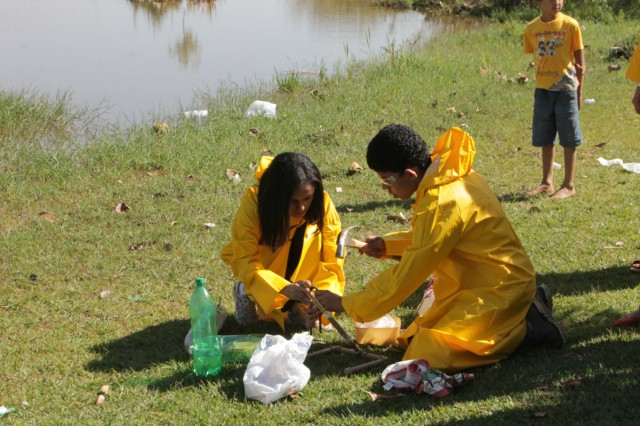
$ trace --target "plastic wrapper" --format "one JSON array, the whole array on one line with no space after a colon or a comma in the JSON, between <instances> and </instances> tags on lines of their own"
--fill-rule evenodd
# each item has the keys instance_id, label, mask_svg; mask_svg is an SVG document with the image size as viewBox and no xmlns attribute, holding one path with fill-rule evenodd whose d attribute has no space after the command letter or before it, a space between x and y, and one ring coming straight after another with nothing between
<instances>
[{"instance_id":1,"label":"plastic wrapper","mask_svg":"<svg viewBox=\"0 0 640 426\"><path fill-rule=\"evenodd\" d=\"M265 335L251 357L243 378L245 397L267 404L300 391L305 387L310 377L310 371L303 363L314 337L306 333L297 333L290 340L278 335Z\"/></svg>"},{"instance_id":2,"label":"plastic wrapper","mask_svg":"<svg viewBox=\"0 0 640 426\"><path fill-rule=\"evenodd\" d=\"M398 344L397 341L400 331L401 322L399 317L388 315L388 314L374 321L365 323L355 323L356 338L357 344L367 344L379 346L386 346Z\"/></svg>"},{"instance_id":3,"label":"plastic wrapper","mask_svg":"<svg viewBox=\"0 0 640 426\"><path fill-rule=\"evenodd\" d=\"M277 105L266 101L257 100L252 102L243 115L243 118L247 118L255 116L263 116L267 117L272 118L276 116L276 109Z\"/></svg>"},{"instance_id":4,"label":"plastic wrapper","mask_svg":"<svg viewBox=\"0 0 640 426\"><path fill-rule=\"evenodd\" d=\"M442 398L450 394L454 388L458 387L465 383L471 382L475 380L475 375L466 373L458 373L449 375L438 370L432 369L427 361L423 359L417 360L407 360L392 364L385 368L381 376L384 383L384 389L388 391L392 389L405 390L413 390L418 394L426 394L437 397Z\"/></svg>"}]
</instances>

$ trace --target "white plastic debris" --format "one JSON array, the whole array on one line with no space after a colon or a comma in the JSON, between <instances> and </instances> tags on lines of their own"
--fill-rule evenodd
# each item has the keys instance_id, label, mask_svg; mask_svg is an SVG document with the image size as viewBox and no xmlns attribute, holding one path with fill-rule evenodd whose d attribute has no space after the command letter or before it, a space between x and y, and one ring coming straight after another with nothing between
<instances>
[{"instance_id":1,"label":"white plastic debris","mask_svg":"<svg viewBox=\"0 0 640 426\"><path fill-rule=\"evenodd\" d=\"M356 328L393 328L397 326L394 319L391 315L387 314L382 317L370 322L362 323L356 322L355 325Z\"/></svg>"},{"instance_id":2,"label":"white plastic debris","mask_svg":"<svg viewBox=\"0 0 640 426\"><path fill-rule=\"evenodd\" d=\"M14 412L16 410L15 407L8 408L4 406L0 406L0 417L4 416L6 414Z\"/></svg>"},{"instance_id":3,"label":"white plastic debris","mask_svg":"<svg viewBox=\"0 0 640 426\"><path fill-rule=\"evenodd\" d=\"M336 192L339 193L343 192L343 191L342 187L336 187Z\"/></svg>"},{"instance_id":4,"label":"white plastic debris","mask_svg":"<svg viewBox=\"0 0 640 426\"><path fill-rule=\"evenodd\" d=\"M561 169L562 165L561 167L561 164L554 162L553 165L553 169L557 170Z\"/></svg>"},{"instance_id":5,"label":"white plastic debris","mask_svg":"<svg viewBox=\"0 0 640 426\"><path fill-rule=\"evenodd\" d=\"M266 101L256 100L250 105L243 115L243 118L245 118L262 115L267 117L272 118L276 116L276 104L272 103Z\"/></svg>"},{"instance_id":6,"label":"white plastic debris","mask_svg":"<svg viewBox=\"0 0 640 426\"><path fill-rule=\"evenodd\" d=\"M186 111L184 112L184 116L188 118L193 117L198 117L203 118L208 116L208 110L189 110L191 111Z\"/></svg>"},{"instance_id":7,"label":"white plastic debris","mask_svg":"<svg viewBox=\"0 0 640 426\"><path fill-rule=\"evenodd\" d=\"M585 104L590 105L592 105L596 103L596 100L592 98L585 99Z\"/></svg>"},{"instance_id":8,"label":"white plastic debris","mask_svg":"<svg viewBox=\"0 0 640 426\"><path fill-rule=\"evenodd\" d=\"M206 228L210 229L216 227L216 224L214 223L206 223L204 224L205 228Z\"/></svg>"},{"instance_id":9,"label":"white plastic debris","mask_svg":"<svg viewBox=\"0 0 640 426\"><path fill-rule=\"evenodd\" d=\"M619 165L624 169L630 172L636 173L640 173L640 163L625 163L620 159L618 158L610 160L607 160L601 157L600 156L597 160L600 164L604 166Z\"/></svg>"}]
</instances>

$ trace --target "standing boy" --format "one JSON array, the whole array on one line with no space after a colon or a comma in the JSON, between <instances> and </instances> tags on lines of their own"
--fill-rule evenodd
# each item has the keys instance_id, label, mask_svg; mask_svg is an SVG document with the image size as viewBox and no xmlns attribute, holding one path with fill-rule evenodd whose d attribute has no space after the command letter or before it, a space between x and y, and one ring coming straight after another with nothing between
<instances>
[{"instance_id":1,"label":"standing boy","mask_svg":"<svg viewBox=\"0 0 640 426\"><path fill-rule=\"evenodd\" d=\"M628 79L637 83L638 83L635 92L632 102L637 113L640 114L640 35L638 38L638 45L635 50L631 59L626 75Z\"/></svg>"},{"instance_id":2,"label":"standing boy","mask_svg":"<svg viewBox=\"0 0 640 426\"><path fill-rule=\"evenodd\" d=\"M563 346L563 333L551 314L551 290L545 286L536 287L536 276L530 260L509 222L498 200L482 177L472 169L476 145L470 135L458 128L453 128L440 137L433 151L429 154L425 141L409 127L394 123L383 128L370 142L367 149L367 163L377 174L385 190L398 199L408 200L415 194L411 227L408 231L391 233L382 237L368 238L363 253L376 258L401 258L400 262L376 276L362 290L343 297L328 291L317 290L316 298L327 310L346 313L357 322L373 321L400 305L416 291L433 272L436 278L433 285L434 299L430 308L415 319L398 339L406 349L404 359L426 359L433 368L450 371L494 363L508 356L520 347L538 345Z\"/></svg>"},{"instance_id":3,"label":"standing boy","mask_svg":"<svg viewBox=\"0 0 640 426\"><path fill-rule=\"evenodd\" d=\"M628 79L638 83L632 101L636 112L640 115L640 37L639 35L638 44L631 59L626 75ZM640 325L640 308L632 312L623 316L614 322L616 326L636 326ZM640 259L633 261L631 267L631 271L638 273L640 270Z\"/></svg>"},{"instance_id":4,"label":"standing boy","mask_svg":"<svg viewBox=\"0 0 640 426\"><path fill-rule=\"evenodd\" d=\"M525 194L529 195L544 193L551 193L550 199L561 199L568 198L576 194L574 179L576 163L576 148L582 144L582 133L579 120L579 113L585 65L581 32L577 21L561 12L565 0L537 0L542 15L526 25L524 36L524 52L533 54L536 71L536 87L534 97L534 109L532 131L532 146L542 147L542 182ZM565 175L563 185L554 193L553 169L556 134L564 151Z\"/></svg>"}]
</instances>

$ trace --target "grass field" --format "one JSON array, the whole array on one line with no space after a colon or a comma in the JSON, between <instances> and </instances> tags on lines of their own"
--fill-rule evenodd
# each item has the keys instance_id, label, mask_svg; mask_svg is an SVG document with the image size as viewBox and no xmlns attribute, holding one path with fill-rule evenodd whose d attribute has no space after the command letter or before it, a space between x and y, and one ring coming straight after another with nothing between
<instances>
[{"instance_id":1,"label":"grass field","mask_svg":"<svg viewBox=\"0 0 640 426\"><path fill-rule=\"evenodd\" d=\"M534 77L521 46L522 22L488 24L442 36L422 47L389 46L379 57L361 63L345 57L346 72L336 76L326 69L312 77L280 78L288 90L250 88L202 95L210 114L204 123L178 117L159 117L171 127L167 134L152 132L150 124L127 129L93 129L90 111L77 111L62 99L50 100L29 93L0 93L0 116L0 405L17 408L0 421L9 424L356 424L634 424L640 421L639 331L615 329L613 319L640 306L639 276L628 272L632 259L640 258L639 175L598 164L597 157L640 163L638 144L640 121L630 102L635 85L624 78L627 61L617 60L623 71L609 72L609 48L638 36L637 20L606 24L583 22L587 67L583 96L596 101L581 111L585 143L578 151L577 197L559 202L521 196L523 190L540 182L540 152L529 145L534 83L518 84L518 75ZM340 372L355 361L348 356L332 355L306 361L312 378L299 397L264 406L244 398L242 364L226 364L219 377L205 381L195 380L181 342L188 329L187 307L195 276L206 276L209 290L233 313L232 274L217 255L229 236L230 224L242 191L253 182L251 165L265 152L299 151L308 154L318 166L345 226L359 224L358 235L383 233L406 228L406 224L386 220L392 214L411 215L410 203L390 200L366 165L365 146L381 126L398 121L416 128L432 146L439 134L453 126L464 126L477 141L476 167L497 194L536 268L538 281L555 289L554 309L568 335L568 345L560 350L535 349L491 366L473 369L477 379L441 401L421 394L373 402L366 391L382 392L381 367L345 378ZM346 262L347 292L356 291L388 264L351 253ZM279 105L276 119L240 117L253 99L266 99ZM249 330L238 327L231 314L222 333L278 333L276 325ZM395 311L407 326L415 312L418 294ZM315 335L313 350L342 342L336 332ZM403 354L389 349L369 348L396 362ZM95 404L103 384L112 388L104 404ZM347 173L354 160L366 169L353 175ZM338 320L353 334L353 324L344 314ZM228 168L240 174L239 184L227 178ZM121 202L130 210L115 212Z\"/></svg>"}]
</instances>

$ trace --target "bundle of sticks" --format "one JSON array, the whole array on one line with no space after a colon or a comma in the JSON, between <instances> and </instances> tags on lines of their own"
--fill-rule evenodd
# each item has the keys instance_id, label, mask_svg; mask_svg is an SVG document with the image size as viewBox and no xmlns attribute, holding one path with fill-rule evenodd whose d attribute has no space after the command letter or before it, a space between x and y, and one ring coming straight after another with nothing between
<instances>
[{"instance_id":1,"label":"bundle of sticks","mask_svg":"<svg viewBox=\"0 0 640 426\"><path fill-rule=\"evenodd\" d=\"M320 310L322 314L333 326L338 332L342 338L348 345L353 347L353 349L340 346L331 346L308 354L307 358L313 357L319 355L335 352L339 352L354 355L365 358L370 359L371 361L352 367L345 368L343 372L347 375L385 363L387 359L385 355L380 355L364 352L355 339L350 335L346 331L330 312L325 309L316 298L312 290L309 294L311 302Z\"/></svg>"}]
</instances>

